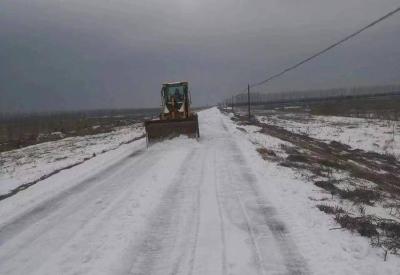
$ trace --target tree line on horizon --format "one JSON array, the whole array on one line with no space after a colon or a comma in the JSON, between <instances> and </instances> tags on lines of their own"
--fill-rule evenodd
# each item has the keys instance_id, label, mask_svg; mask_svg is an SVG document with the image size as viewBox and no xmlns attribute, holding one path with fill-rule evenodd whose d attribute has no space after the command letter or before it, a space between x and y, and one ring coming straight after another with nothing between
<instances>
[{"instance_id":1,"label":"tree line on horizon","mask_svg":"<svg viewBox=\"0 0 400 275\"><path fill-rule=\"evenodd\" d=\"M250 97L251 103L269 103L285 101L302 100L313 99L336 98L379 95L400 93L400 84L393 84L391 85L361 86L345 87L341 88L321 89L299 90L293 90L277 92L251 92ZM248 96L247 93L243 93L235 95L231 98L226 99L225 103L229 105L232 104L247 104L248 100Z\"/></svg>"}]
</instances>

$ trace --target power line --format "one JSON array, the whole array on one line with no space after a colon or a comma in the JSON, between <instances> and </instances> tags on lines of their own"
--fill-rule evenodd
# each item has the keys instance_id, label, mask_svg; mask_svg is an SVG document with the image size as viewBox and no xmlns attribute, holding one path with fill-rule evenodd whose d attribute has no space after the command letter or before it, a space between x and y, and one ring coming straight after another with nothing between
<instances>
[{"instance_id":1,"label":"power line","mask_svg":"<svg viewBox=\"0 0 400 275\"><path fill-rule=\"evenodd\" d=\"M347 36L339 41L320 51L301 61L289 67L278 73L271 76L264 80L257 83L251 84L250 87L254 87L259 86L279 77L288 72L295 69L300 66L323 54L332 49L352 38L356 36L362 32L377 24L395 14L400 11L400 7L399 7L394 10L381 17L353 33Z\"/></svg>"}]
</instances>

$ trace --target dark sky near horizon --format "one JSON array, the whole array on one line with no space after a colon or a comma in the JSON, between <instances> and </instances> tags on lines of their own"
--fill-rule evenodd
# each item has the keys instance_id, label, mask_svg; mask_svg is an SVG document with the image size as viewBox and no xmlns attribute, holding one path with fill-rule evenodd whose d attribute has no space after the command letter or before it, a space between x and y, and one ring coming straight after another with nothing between
<instances>
[{"instance_id":1,"label":"dark sky near horizon","mask_svg":"<svg viewBox=\"0 0 400 275\"><path fill-rule=\"evenodd\" d=\"M0 6L0 112L67 110L107 108L135 108L159 106L159 94L161 83L168 81L189 80L195 105L213 104L243 88L250 82L257 82L325 47L399 6L399 0L241 0L145 0L2 0ZM325 55L258 90L270 91L364 85L400 83L400 13L392 17Z\"/></svg>"}]
</instances>

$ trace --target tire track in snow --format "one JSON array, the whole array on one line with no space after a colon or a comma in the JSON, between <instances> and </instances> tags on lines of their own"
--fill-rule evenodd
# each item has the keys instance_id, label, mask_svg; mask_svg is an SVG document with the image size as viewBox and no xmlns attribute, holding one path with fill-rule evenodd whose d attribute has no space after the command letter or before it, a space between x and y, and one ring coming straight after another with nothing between
<instances>
[{"instance_id":1,"label":"tire track in snow","mask_svg":"<svg viewBox=\"0 0 400 275\"><path fill-rule=\"evenodd\" d=\"M132 165L132 163L126 163L127 160L138 156L142 154L144 150L139 149L128 156L110 165L103 170L99 171L98 173L63 191L54 197L40 203L39 205L17 217L12 221L0 226L0 247L16 235L29 228L29 226L40 221L52 213L57 211L69 198L78 194L86 191L94 186L106 182L101 180L108 176L109 177L118 172L126 168L127 165Z\"/></svg>"},{"instance_id":2,"label":"tire track in snow","mask_svg":"<svg viewBox=\"0 0 400 275\"><path fill-rule=\"evenodd\" d=\"M222 168L220 172L224 177L225 180L222 180L221 192L222 192L224 199L221 204L222 204L228 219L230 223L244 231L248 237L248 240L250 244L250 251L251 251L254 270L258 274L265 274L265 268L263 264L263 258L258 245L256 237L253 231L253 227L247 214L242 201L240 197L242 192L244 181L240 179L236 173L240 173L242 167L238 167L238 162L240 162L240 166L244 164L243 160L232 156L233 153L237 153L238 148L232 148L234 142L229 134L229 130L221 118L219 123L227 138L218 146L229 150L222 150L222 152L229 152L229 154L223 154L220 161L225 164L220 166Z\"/></svg>"},{"instance_id":3,"label":"tire track in snow","mask_svg":"<svg viewBox=\"0 0 400 275\"><path fill-rule=\"evenodd\" d=\"M222 204L220 196L220 192L217 179L217 169L216 152L215 150L213 156L214 176L215 194L217 202L218 208L218 214L220 222L220 230L222 245L222 249L221 253L222 259L222 271L224 275L227 274L227 266L226 245L226 241L225 230L223 214L222 208Z\"/></svg>"},{"instance_id":4,"label":"tire track in snow","mask_svg":"<svg viewBox=\"0 0 400 275\"><path fill-rule=\"evenodd\" d=\"M200 186L204 183L205 167L205 159L203 156L201 164L200 177L197 184L196 189L196 195L195 204L193 207L193 219L195 219L195 225L194 236L192 244L190 251L190 257L189 257L187 270L185 273L185 268L186 266L182 264L184 258L186 254L186 250L182 250L179 260L176 263L173 272L170 274L192 274L195 263L199 232L200 222L201 199L201 195ZM183 269L182 273L180 271Z\"/></svg>"},{"instance_id":5,"label":"tire track in snow","mask_svg":"<svg viewBox=\"0 0 400 275\"><path fill-rule=\"evenodd\" d=\"M249 233L255 241L256 252L259 256L261 266L264 275L268 269L265 265L266 258L260 248L262 244L263 235L267 229L271 232L281 255L284 261L283 263L286 268L288 274L309 274L310 272L304 259L299 252L295 244L291 239L284 223L275 217L277 212L267 200L261 195L262 193L257 186L257 181L247 164L242 155L239 147L232 141L230 145L233 148L229 151L237 152L234 156L234 164L238 169L230 169L230 171L238 171L237 175L240 180L242 189L238 196L238 200L241 205L249 227Z\"/></svg>"},{"instance_id":6,"label":"tire track in snow","mask_svg":"<svg viewBox=\"0 0 400 275\"><path fill-rule=\"evenodd\" d=\"M189 272L194 260L196 248L199 222L198 217L200 198L199 184L202 184L202 177L198 180L192 176L190 172L197 167L196 163L200 160L204 161L204 157L198 155L196 149L192 149L184 160L179 170L180 174L174 179L172 184L168 187L155 211L150 215L150 219L143 236L131 250L133 255L133 261L126 273L138 275L141 274L180 274L181 270L188 267L183 264L188 261L189 268ZM204 173L203 170L204 162L200 165L201 177ZM189 254L189 260L185 259Z\"/></svg>"},{"instance_id":7,"label":"tire track in snow","mask_svg":"<svg viewBox=\"0 0 400 275\"><path fill-rule=\"evenodd\" d=\"M253 228L255 227L250 223L250 218L242 201L238 192L236 195L238 203L239 203L245 222L247 229L248 234L250 237L251 243L253 247L257 265L262 275L266 274L266 270L263 263L263 257L256 239L255 233Z\"/></svg>"},{"instance_id":8,"label":"tire track in snow","mask_svg":"<svg viewBox=\"0 0 400 275\"><path fill-rule=\"evenodd\" d=\"M194 265L196 256L196 252L197 248L199 231L200 221L199 217L200 215L200 198L201 194L199 190L197 193L198 193L196 200L196 206L194 210L195 212L196 217L196 221L193 245L191 250L189 264L189 270L188 274L192 274L193 272ZM172 274L179 274L178 269L179 271L180 266L179 265L175 268L176 272ZM181 258L185 257L181 254ZM181 261L178 262L181 263Z\"/></svg>"},{"instance_id":9,"label":"tire track in snow","mask_svg":"<svg viewBox=\"0 0 400 275\"><path fill-rule=\"evenodd\" d=\"M310 273L305 260L298 251L295 243L291 240L290 235L284 224L276 216L278 212L274 208L262 194L257 186L258 182L243 155L236 141L232 138L227 138L221 146L225 146L227 149L222 151L227 153L224 157L226 165L222 172L227 174L227 181L223 187L225 211L231 223L240 228L248 234L250 243L253 248L254 262L259 274L266 274L270 273L283 274L308 274ZM229 131L221 118L222 127L227 133ZM237 203L240 207L236 206Z\"/></svg>"},{"instance_id":10,"label":"tire track in snow","mask_svg":"<svg viewBox=\"0 0 400 275\"><path fill-rule=\"evenodd\" d=\"M226 175L226 180L222 186L224 197L223 203L226 214L230 223L239 228L247 234L250 241L251 247L251 252L253 256L253 263L255 267L258 274L263 274L264 266L263 268L261 254L257 246L257 242L251 227L250 220L247 216L243 205L240 199L240 194L232 173L231 174L232 169L231 165L227 164L221 172Z\"/></svg>"},{"instance_id":11,"label":"tire track in snow","mask_svg":"<svg viewBox=\"0 0 400 275\"><path fill-rule=\"evenodd\" d=\"M10 223L5 225L0 231L0 272L7 269L7 263L11 263L13 259L23 257L24 254L34 255L34 257L29 257L25 264L18 267L33 272L33 264L35 269L40 267L44 262L40 260L41 254L49 253L53 255L52 250L59 251L63 245L71 239L93 219L104 210L106 206L114 201L115 195L124 192L124 186L130 185L133 182L128 180L130 175L139 175L148 171L147 169L159 161L158 154L145 154L141 157L142 150L134 152L127 157L111 165L104 170L69 189L65 190L57 196L45 201L38 206L19 217ZM115 174L127 179L121 183L115 182ZM22 243L17 239L15 243L13 239L20 235L24 235ZM44 252L29 254L28 251L40 249ZM47 241L52 235L56 236L59 232L61 234L56 239ZM36 256L39 257L39 261L35 263L32 262ZM102 205L97 204L100 197ZM24 234L25 231L29 231L29 234ZM6 254L1 251L9 251ZM133 162L126 161L132 159ZM78 215L79 219L75 219Z\"/></svg>"},{"instance_id":12,"label":"tire track in snow","mask_svg":"<svg viewBox=\"0 0 400 275\"><path fill-rule=\"evenodd\" d=\"M283 222L279 220L276 216L278 212L277 211L266 199L258 195L260 193L254 182L250 182L250 185L253 190L254 198L249 199L246 204L245 208L249 216L251 216L253 220L266 224L278 245L280 252L285 259L284 264L289 274L311 274L304 259L299 252L295 244L290 237L287 228Z\"/></svg>"}]
</instances>

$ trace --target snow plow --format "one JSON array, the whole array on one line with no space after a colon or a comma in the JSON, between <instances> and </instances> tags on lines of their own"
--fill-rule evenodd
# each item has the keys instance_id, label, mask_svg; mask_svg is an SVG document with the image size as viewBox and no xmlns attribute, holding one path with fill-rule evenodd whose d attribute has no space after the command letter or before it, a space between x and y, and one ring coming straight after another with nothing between
<instances>
[{"instance_id":1,"label":"snow plow","mask_svg":"<svg viewBox=\"0 0 400 275\"><path fill-rule=\"evenodd\" d=\"M144 122L147 143L150 144L154 142L179 136L180 135L184 135L193 138L199 138L200 135L199 130L198 118L197 114L191 111L191 103L190 92L188 86L188 82L175 82L171 83L163 83L161 91L161 112L158 120L148 120Z\"/></svg>"}]
</instances>

